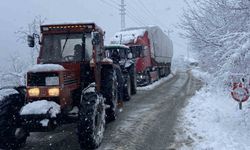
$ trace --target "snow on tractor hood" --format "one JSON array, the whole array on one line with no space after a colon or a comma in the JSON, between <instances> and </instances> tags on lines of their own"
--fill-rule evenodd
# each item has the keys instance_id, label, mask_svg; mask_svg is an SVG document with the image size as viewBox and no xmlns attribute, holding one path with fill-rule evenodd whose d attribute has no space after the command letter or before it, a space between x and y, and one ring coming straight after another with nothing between
<instances>
[{"instance_id":1,"label":"snow on tractor hood","mask_svg":"<svg viewBox=\"0 0 250 150\"><path fill-rule=\"evenodd\" d=\"M46 114L50 114L51 119L52 118L54 118L61 112L60 109L60 105L59 105L56 103L52 101L42 100L38 101L36 101L26 104L28 105L23 106L20 112L20 115L35 115Z\"/></svg>"},{"instance_id":2,"label":"snow on tractor hood","mask_svg":"<svg viewBox=\"0 0 250 150\"><path fill-rule=\"evenodd\" d=\"M36 65L35 65L28 70L28 72L35 72L33 73L38 72L42 72L57 71L62 71L66 69L62 66L57 64L38 64Z\"/></svg>"}]
</instances>

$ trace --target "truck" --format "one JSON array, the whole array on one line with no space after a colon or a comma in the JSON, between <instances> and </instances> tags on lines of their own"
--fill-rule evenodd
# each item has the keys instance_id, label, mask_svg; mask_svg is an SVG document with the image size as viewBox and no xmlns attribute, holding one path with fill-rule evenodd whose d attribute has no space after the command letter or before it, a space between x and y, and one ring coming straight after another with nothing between
<instances>
[{"instance_id":1,"label":"truck","mask_svg":"<svg viewBox=\"0 0 250 150\"><path fill-rule=\"evenodd\" d=\"M123 84L124 90L124 97L123 99L128 101L131 97L131 95L136 94L137 90L137 82L136 75L135 62L133 56L132 58L132 53L130 48L128 46L117 44L108 44L110 45L105 45L105 49L106 57L111 59L116 65L117 63L117 72L121 72L123 79L120 80L124 82Z\"/></svg>"},{"instance_id":2,"label":"truck","mask_svg":"<svg viewBox=\"0 0 250 150\"><path fill-rule=\"evenodd\" d=\"M3 87L1 90L5 95L1 97L0 106L0 148L5 149L17 149L23 146L31 132L47 132L52 130L61 125L69 123L77 123L77 133L78 139L81 149L95 149L100 145L103 138L106 123L115 120L117 116L119 104L122 102L117 99L117 76L115 71L113 62L105 60L104 41L104 31L94 23L72 23L70 24L61 24L43 25L40 27L41 31L41 35L35 34L28 36L28 43L30 47L34 47L37 39L40 46L40 51L37 60L37 64L28 71L26 77L26 85L17 87Z\"/></svg>"},{"instance_id":3,"label":"truck","mask_svg":"<svg viewBox=\"0 0 250 150\"><path fill-rule=\"evenodd\" d=\"M173 55L173 46L172 42L168 36L157 26L148 26L144 27L140 27L128 28L116 33L111 39L110 44L123 44L127 46L131 49L133 56L136 57L136 62L137 84L141 86L147 85L157 80L162 77L166 76L171 73L171 63Z\"/></svg>"}]
</instances>

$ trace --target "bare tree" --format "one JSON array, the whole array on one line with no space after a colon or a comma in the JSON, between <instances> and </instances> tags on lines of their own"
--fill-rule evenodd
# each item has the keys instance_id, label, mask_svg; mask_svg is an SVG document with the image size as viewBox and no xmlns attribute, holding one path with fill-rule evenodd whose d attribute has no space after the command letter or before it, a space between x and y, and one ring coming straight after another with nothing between
<instances>
[{"instance_id":1,"label":"bare tree","mask_svg":"<svg viewBox=\"0 0 250 150\"><path fill-rule=\"evenodd\" d=\"M193 49L197 52L201 62L202 66L208 71L215 74L218 77L224 78L226 76L232 73L250 73L249 67L245 66L250 63L250 0L194 0L187 2L188 8L183 15L182 24L180 25L186 32L182 35L189 39Z\"/></svg>"},{"instance_id":2,"label":"bare tree","mask_svg":"<svg viewBox=\"0 0 250 150\"><path fill-rule=\"evenodd\" d=\"M38 39L36 42L36 47L32 48L29 55L30 55L30 60L28 60L21 58L20 57L17 52L13 54L9 57L9 61L11 64L10 68L5 72L0 72L0 86L8 86L12 85L15 86L26 83L25 82L25 74L28 67L35 64L36 58L38 54L39 47ZM41 17L42 16L38 16L34 18L34 20L30 23L29 23L27 27L21 27L16 33L18 38L17 40L21 42L26 44L27 42L27 37L28 35L32 35L34 33L39 35L39 28L41 24L43 24L46 19Z\"/></svg>"},{"instance_id":3,"label":"bare tree","mask_svg":"<svg viewBox=\"0 0 250 150\"><path fill-rule=\"evenodd\" d=\"M9 61L11 64L11 65L8 71L2 72L0 72L0 76L1 80L0 85L5 86L10 86L10 85L14 86L23 85L25 82L25 77L24 79L25 73L24 71L28 68L28 62L27 62L16 53L10 56Z\"/></svg>"},{"instance_id":4,"label":"bare tree","mask_svg":"<svg viewBox=\"0 0 250 150\"><path fill-rule=\"evenodd\" d=\"M22 42L23 43L27 43L27 36L30 35L35 34L39 35L40 33L40 25L42 25L46 20L47 19L40 16L36 16L32 22L27 25L29 26L25 27L21 27L17 32L14 33L16 33L18 38L17 40ZM36 59L35 61L35 59L38 54L39 50L39 44L37 39L36 42L35 47L31 49L30 53L31 59L31 63L34 64L35 64Z\"/></svg>"}]
</instances>

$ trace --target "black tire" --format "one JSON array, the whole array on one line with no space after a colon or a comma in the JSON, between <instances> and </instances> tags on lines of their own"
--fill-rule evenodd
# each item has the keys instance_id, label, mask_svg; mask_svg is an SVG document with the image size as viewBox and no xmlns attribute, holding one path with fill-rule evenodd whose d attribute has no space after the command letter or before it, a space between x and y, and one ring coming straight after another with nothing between
<instances>
[{"instance_id":1,"label":"black tire","mask_svg":"<svg viewBox=\"0 0 250 150\"><path fill-rule=\"evenodd\" d=\"M146 85L150 85L152 82L151 75L150 77L150 72L147 72L146 75Z\"/></svg>"},{"instance_id":2,"label":"black tire","mask_svg":"<svg viewBox=\"0 0 250 150\"><path fill-rule=\"evenodd\" d=\"M162 68L164 69L164 77L166 77L168 73L167 72L167 67Z\"/></svg>"},{"instance_id":3,"label":"black tire","mask_svg":"<svg viewBox=\"0 0 250 150\"><path fill-rule=\"evenodd\" d=\"M101 96L93 92L89 93L87 93L83 96L82 97L79 108L79 121L77 126L78 130L78 137L81 149L86 150L96 149L100 145L102 141L105 128L105 107L104 98Z\"/></svg>"},{"instance_id":4,"label":"black tire","mask_svg":"<svg viewBox=\"0 0 250 150\"><path fill-rule=\"evenodd\" d=\"M27 137L29 134L26 129L22 128L20 124L21 121L20 118L19 112L23 105L25 100L24 97L19 94L13 94L3 98L3 99L0 103L0 148L5 149L18 149L24 146L26 142Z\"/></svg>"},{"instance_id":5,"label":"black tire","mask_svg":"<svg viewBox=\"0 0 250 150\"><path fill-rule=\"evenodd\" d=\"M117 84L118 86L116 72L111 68L104 68L102 71L102 76L101 91L102 95L106 98L105 104L109 105L109 108L106 109L106 121L109 122L116 120L118 111L117 105L118 103L118 95Z\"/></svg>"},{"instance_id":6,"label":"black tire","mask_svg":"<svg viewBox=\"0 0 250 150\"><path fill-rule=\"evenodd\" d=\"M129 71L131 83L131 94L133 95L137 93L137 79L135 67L136 66L132 65Z\"/></svg>"},{"instance_id":7,"label":"black tire","mask_svg":"<svg viewBox=\"0 0 250 150\"><path fill-rule=\"evenodd\" d=\"M124 100L127 101L129 101L131 98L131 90L132 92L131 85L131 80L129 75L127 74L123 76L127 76L125 77L125 81L124 85L126 84L126 86L124 86Z\"/></svg>"},{"instance_id":8,"label":"black tire","mask_svg":"<svg viewBox=\"0 0 250 150\"><path fill-rule=\"evenodd\" d=\"M167 74L168 76L171 72L171 63L168 63L167 66Z\"/></svg>"}]
</instances>

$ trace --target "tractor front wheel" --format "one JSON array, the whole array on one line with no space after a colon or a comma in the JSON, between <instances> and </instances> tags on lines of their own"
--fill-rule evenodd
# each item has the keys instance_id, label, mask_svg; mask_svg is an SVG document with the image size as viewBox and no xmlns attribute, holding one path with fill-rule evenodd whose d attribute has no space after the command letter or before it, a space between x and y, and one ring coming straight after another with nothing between
<instances>
[{"instance_id":1,"label":"tractor front wheel","mask_svg":"<svg viewBox=\"0 0 250 150\"><path fill-rule=\"evenodd\" d=\"M105 109L104 98L100 95L99 95L94 92L89 92L91 93L86 93L82 98L80 103L79 112L78 133L78 137L81 149L86 149L88 150L97 148L101 143L103 136L105 128Z\"/></svg>"},{"instance_id":2,"label":"tractor front wheel","mask_svg":"<svg viewBox=\"0 0 250 150\"><path fill-rule=\"evenodd\" d=\"M17 149L23 146L26 142L27 137L29 134L26 129L22 128L20 124L20 117L19 112L22 107L24 104L24 97L23 97L19 94L12 94L4 97L0 103L0 148L5 149Z\"/></svg>"}]
</instances>

